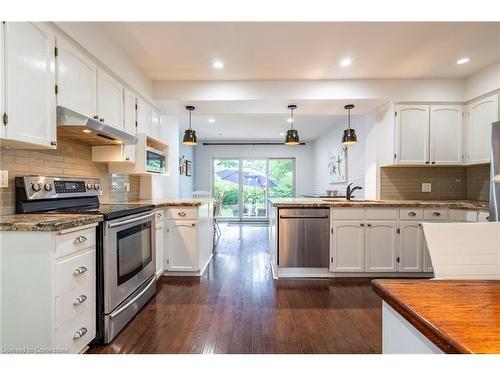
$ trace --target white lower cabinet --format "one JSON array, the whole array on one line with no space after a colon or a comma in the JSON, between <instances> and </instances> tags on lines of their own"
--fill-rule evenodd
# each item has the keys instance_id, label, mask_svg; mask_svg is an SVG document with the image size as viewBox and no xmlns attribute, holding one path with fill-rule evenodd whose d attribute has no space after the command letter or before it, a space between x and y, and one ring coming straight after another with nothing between
<instances>
[{"instance_id":1,"label":"white lower cabinet","mask_svg":"<svg viewBox=\"0 0 500 375\"><path fill-rule=\"evenodd\" d=\"M367 272L397 272L397 237L398 221L375 221L366 224L365 235L365 265L364 270Z\"/></svg>"},{"instance_id":2,"label":"white lower cabinet","mask_svg":"<svg viewBox=\"0 0 500 375\"><path fill-rule=\"evenodd\" d=\"M156 273L158 278L164 271L164 259L165 237L165 232L164 209L157 211L155 215L155 244L156 252L155 250L156 264Z\"/></svg>"},{"instance_id":3,"label":"white lower cabinet","mask_svg":"<svg viewBox=\"0 0 500 375\"><path fill-rule=\"evenodd\" d=\"M413 221L402 221L400 225L399 260L399 265L398 270L401 272L422 272L423 268L423 259L425 243L421 222Z\"/></svg>"},{"instance_id":4,"label":"white lower cabinet","mask_svg":"<svg viewBox=\"0 0 500 375\"><path fill-rule=\"evenodd\" d=\"M423 272L433 272L433 269L431 260L427 246L424 240L423 247Z\"/></svg>"},{"instance_id":5,"label":"white lower cabinet","mask_svg":"<svg viewBox=\"0 0 500 375\"><path fill-rule=\"evenodd\" d=\"M357 221L333 221L331 225L333 230L332 231L330 246L331 255L330 264L330 270L333 272L364 272L364 254L365 240L364 223Z\"/></svg>"},{"instance_id":6,"label":"white lower cabinet","mask_svg":"<svg viewBox=\"0 0 500 375\"><path fill-rule=\"evenodd\" d=\"M30 353L81 353L95 337L96 329L96 299L95 295L96 279L96 247L95 224L56 232L1 232L2 261L1 266L1 324L2 330L1 351L5 353L15 353L19 351Z\"/></svg>"},{"instance_id":7,"label":"white lower cabinet","mask_svg":"<svg viewBox=\"0 0 500 375\"><path fill-rule=\"evenodd\" d=\"M174 273L178 272L190 275L197 275L202 274L212 256L213 244L213 203L208 203L195 207L177 207L167 208L165 214L167 219L166 223L165 258L164 266L167 273Z\"/></svg>"}]
</instances>

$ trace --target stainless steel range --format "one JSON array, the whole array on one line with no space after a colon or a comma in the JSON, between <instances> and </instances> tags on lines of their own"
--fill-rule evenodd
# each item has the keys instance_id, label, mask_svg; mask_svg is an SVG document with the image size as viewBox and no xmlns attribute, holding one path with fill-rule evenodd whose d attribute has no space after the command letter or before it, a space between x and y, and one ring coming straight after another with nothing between
<instances>
[{"instance_id":1,"label":"stainless steel range","mask_svg":"<svg viewBox=\"0 0 500 375\"><path fill-rule=\"evenodd\" d=\"M103 192L98 178L81 178L25 176L16 178L16 213L32 213L36 212L101 214L105 218L97 229L97 310L97 335L95 343L109 343L156 292L155 263L155 218L152 205L130 204L99 204L99 197Z\"/></svg>"}]
</instances>

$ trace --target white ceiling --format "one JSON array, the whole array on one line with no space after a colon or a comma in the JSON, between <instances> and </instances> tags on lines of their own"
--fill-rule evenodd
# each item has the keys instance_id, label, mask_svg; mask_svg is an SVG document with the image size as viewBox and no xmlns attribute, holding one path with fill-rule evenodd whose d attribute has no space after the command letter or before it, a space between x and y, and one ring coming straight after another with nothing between
<instances>
[{"instance_id":1,"label":"white ceiling","mask_svg":"<svg viewBox=\"0 0 500 375\"><path fill-rule=\"evenodd\" d=\"M105 22L86 25L99 29L110 36L145 74L154 80L249 80L272 79L339 79L464 77L500 60L500 23L446 22L431 23L349 22L308 23L214 22L205 23L195 22ZM352 59L352 65L345 68L339 67L339 61L347 55ZM215 70L212 66L214 59L221 59L225 65L223 70ZM465 56L472 58L469 64L457 65L455 60Z\"/></svg>"}]
</instances>

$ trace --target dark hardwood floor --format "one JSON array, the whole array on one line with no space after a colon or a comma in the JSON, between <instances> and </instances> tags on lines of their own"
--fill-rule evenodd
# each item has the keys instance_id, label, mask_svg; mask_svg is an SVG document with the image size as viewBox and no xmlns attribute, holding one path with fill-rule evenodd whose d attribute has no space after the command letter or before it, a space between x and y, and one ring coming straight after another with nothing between
<instances>
[{"instance_id":1,"label":"dark hardwood floor","mask_svg":"<svg viewBox=\"0 0 500 375\"><path fill-rule=\"evenodd\" d=\"M268 257L267 226L249 225L228 225L222 227L223 233L212 262L203 277L163 277L158 281L157 293L110 345L92 347L88 353L381 353L381 299L372 291L369 279L289 279L273 280Z\"/></svg>"}]
</instances>

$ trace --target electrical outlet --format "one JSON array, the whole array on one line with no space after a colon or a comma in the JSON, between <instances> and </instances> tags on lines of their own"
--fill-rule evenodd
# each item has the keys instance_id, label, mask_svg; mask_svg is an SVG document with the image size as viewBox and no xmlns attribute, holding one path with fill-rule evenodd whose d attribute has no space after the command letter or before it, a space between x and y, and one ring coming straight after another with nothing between
<instances>
[{"instance_id":1,"label":"electrical outlet","mask_svg":"<svg viewBox=\"0 0 500 375\"><path fill-rule=\"evenodd\" d=\"M432 192L431 183L422 183L422 192L428 192L428 193Z\"/></svg>"},{"instance_id":2,"label":"electrical outlet","mask_svg":"<svg viewBox=\"0 0 500 375\"><path fill-rule=\"evenodd\" d=\"M8 187L8 170L1 170L0 173L0 188L3 188Z\"/></svg>"}]
</instances>

